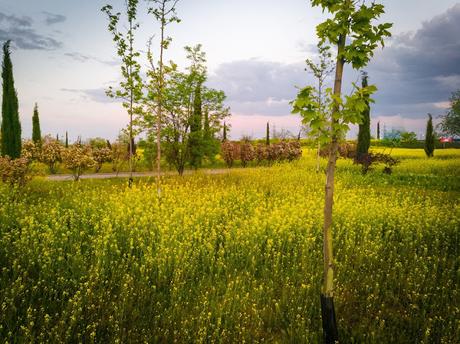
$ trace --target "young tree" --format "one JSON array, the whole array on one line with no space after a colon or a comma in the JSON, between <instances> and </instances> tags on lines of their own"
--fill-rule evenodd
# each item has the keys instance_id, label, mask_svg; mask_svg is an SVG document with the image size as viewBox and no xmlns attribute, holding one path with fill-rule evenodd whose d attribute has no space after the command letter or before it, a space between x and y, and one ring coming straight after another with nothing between
<instances>
[{"instance_id":1,"label":"young tree","mask_svg":"<svg viewBox=\"0 0 460 344\"><path fill-rule=\"evenodd\" d=\"M439 126L443 134L453 136L460 136L460 89L451 94L450 102L451 106L448 112L443 116L441 116L442 120Z\"/></svg>"},{"instance_id":2,"label":"young tree","mask_svg":"<svg viewBox=\"0 0 460 344\"><path fill-rule=\"evenodd\" d=\"M293 104L293 112L301 114L305 123L308 123L314 133L319 135L320 141L331 145L326 174L323 237L323 250L324 262L321 301L324 339L326 343L333 343L338 340L338 336L333 299L334 291L334 265L332 241L332 215L334 188L334 177L339 141L344 138L350 124L357 124L361 122L362 111L366 108L366 102L371 102L370 95L376 90L375 86L368 86L364 88L358 88L355 84L355 93L342 99L342 83L344 66L349 63L355 69L360 69L367 65L375 50L385 37L390 36L389 30L393 24L386 23L374 25L374 21L384 13L383 5L371 2L368 6L365 1L345 0L311 0L312 6L319 6L333 16L317 26L317 33L321 44L328 43L337 47L334 90L326 90L328 108L330 113L327 117L321 112L314 87L308 86L301 90Z\"/></svg>"},{"instance_id":3,"label":"young tree","mask_svg":"<svg viewBox=\"0 0 460 344\"><path fill-rule=\"evenodd\" d=\"M424 148L427 157L433 157L433 155L435 147L434 148L435 137L433 127L432 119L432 115L428 113L428 119L426 129L425 141Z\"/></svg>"},{"instance_id":4,"label":"young tree","mask_svg":"<svg viewBox=\"0 0 460 344\"><path fill-rule=\"evenodd\" d=\"M39 119L38 106L36 102L35 104L32 120L32 140L36 146L40 147L42 142L40 126Z\"/></svg>"},{"instance_id":5,"label":"young tree","mask_svg":"<svg viewBox=\"0 0 460 344\"><path fill-rule=\"evenodd\" d=\"M365 154L367 154L370 146L370 108L369 103L370 102L366 101L366 106L362 113L361 123L359 125L359 130L358 135L357 146L356 159L358 159ZM366 88L368 85L368 76L366 72L362 72L362 88Z\"/></svg>"},{"instance_id":6,"label":"young tree","mask_svg":"<svg viewBox=\"0 0 460 344\"><path fill-rule=\"evenodd\" d=\"M3 44L3 53L2 76L3 83L2 104L1 140L1 150L2 156L8 156L12 159L18 159L21 155L21 127L18 110L18 100L16 91L14 87L13 68L11 59L10 44L10 40L9 40Z\"/></svg>"},{"instance_id":7,"label":"young tree","mask_svg":"<svg viewBox=\"0 0 460 344\"><path fill-rule=\"evenodd\" d=\"M165 76L175 68L173 64L169 67L164 64L164 54L172 41L171 37L166 36L166 27L170 24L175 22L179 24L180 20L177 16L176 7L179 0L147 0L151 5L148 10L148 13L153 15L156 21L160 24L159 59L155 64L151 47L152 43L152 38L149 40L147 58L150 65L150 70L146 73L150 79L148 87L148 93L146 101L147 107L152 113L146 116L147 122L154 120L156 128L156 149L157 157L156 161L157 165L157 190L160 195L161 156L161 144L162 126L164 106L164 94L166 82Z\"/></svg>"},{"instance_id":8,"label":"young tree","mask_svg":"<svg viewBox=\"0 0 460 344\"><path fill-rule=\"evenodd\" d=\"M305 70L309 70L314 76L317 80L317 87L316 100L319 106L319 110L323 112L322 117L326 116L327 109L325 100L325 94L324 90L325 84L327 79L334 70L334 64L332 60L332 55L330 51L330 47L318 43L319 62L315 64L313 60L307 59L306 61L308 68ZM312 131L308 130L309 136L313 138L317 143L317 161L316 172L318 173L320 169L320 157L321 143L317 134L312 136Z\"/></svg>"},{"instance_id":9,"label":"young tree","mask_svg":"<svg viewBox=\"0 0 460 344\"><path fill-rule=\"evenodd\" d=\"M112 34L117 50L117 55L122 59L121 72L123 79L119 84L119 88L115 90L111 87L106 92L109 97L114 98L122 99L124 108L126 108L129 116L129 123L128 127L129 139L129 167L130 171L129 186L133 181L133 148L131 143L134 137L133 122L134 116L139 112L138 105L142 95L143 84L140 74L140 65L137 60L140 54L135 50L134 46L135 32L139 28L139 24L136 20L138 3L138 0L125 0L125 8L128 28L123 32L119 30L121 17L121 13L113 13L113 8L110 4L105 6L101 9L107 16L109 21L108 30Z\"/></svg>"},{"instance_id":10,"label":"young tree","mask_svg":"<svg viewBox=\"0 0 460 344\"><path fill-rule=\"evenodd\" d=\"M267 122L266 127L266 145L269 146L270 144L270 133L269 122Z\"/></svg>"}]
</instances>

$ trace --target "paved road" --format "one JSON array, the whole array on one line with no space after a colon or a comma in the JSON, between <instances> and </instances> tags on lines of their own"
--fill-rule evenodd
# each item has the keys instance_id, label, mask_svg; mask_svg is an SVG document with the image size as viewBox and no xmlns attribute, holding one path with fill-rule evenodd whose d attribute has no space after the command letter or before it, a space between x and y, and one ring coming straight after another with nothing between
<instances>
[{"instance_id":1,"label":"paved road","mask_svg":"<svg viewBox=\"0 0 460 344\"><path fill-rule=\"evenodd\" d=\"M129 178L129 172L121 172L117 174L115 173L97 173L85 174L79 177L81 179L97 179L120 178ZM220 174L229 173L231 169L201 169L197 172L192 170L188 170L184 171L184 175L188 175L196 173L201 173L213 175L214 174ZM73 180L73 176L69 174L63 174L61 175L51 175L47 176L47 180L58 181L62 181ZM132 177L156 177L156 172L134 172ZM161 175L177 175L177 171L166 171L161 173Z\"/></svg>"}]
</instances>

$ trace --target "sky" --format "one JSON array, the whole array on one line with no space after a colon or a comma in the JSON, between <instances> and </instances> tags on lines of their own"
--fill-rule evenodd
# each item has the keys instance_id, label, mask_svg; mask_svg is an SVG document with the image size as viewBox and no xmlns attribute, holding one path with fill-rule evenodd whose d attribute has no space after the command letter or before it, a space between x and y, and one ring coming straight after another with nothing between
<instances>
[{"instance_id":1,"label":"sky","mask_svg":"<svg viewBox=\"0 0 460 344\"><path fill-rule=\"evenodd\" d=\"M176 10L182 22L168 26L168 34L173 40L165 58L185 67L184 46L201 43L206 54L209 75L208 86L225 91L232 112L230 137L237 139L244 135L259 137L264 136L266 121L278 130L288 130L297 135L300 125L300 118L291 114L289 102L295 98L298 88L315 82L306 70L305 58L315 59L316 25L328 17L317 8L312 8L308 0L179 0ZM107 29L107 20L100 10L108 2L117 10L123 10L124 0L39 0L0 0L0 43L11 38L15 83L19 99L23 136L30 137L33 107L38 102L42 132L62 136L68 130L70 139L96 137L115 138L128 121L128 117L122 106L105 95L105 90L120 81L120 64L110 35ZM393 128L416 132L419 138L423 138L428 112L436 118L447 111L450 94L460 86L460 1L448 0L381 0L386 12L379 21L393 23L392 37L387 40L385 48L377 50L373 59L366 69L370 82L378 87L371 110L373 136L378 121L388 130ZM140 27L136 42L137 49L145 51L148 38L158 34L158 28L152 16L146 13L147 2L140 0L139 19ZM345 71L345 86L359 80L359 72L347 67ZM356 128L352 127L348 137L356 136Z\"/></svg>"}]
</instances>

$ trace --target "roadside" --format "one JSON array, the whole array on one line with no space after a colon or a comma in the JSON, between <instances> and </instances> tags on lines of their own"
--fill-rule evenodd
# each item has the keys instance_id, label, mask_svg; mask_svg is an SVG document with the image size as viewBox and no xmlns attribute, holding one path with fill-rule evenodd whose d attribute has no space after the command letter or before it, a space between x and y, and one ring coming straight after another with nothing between
<instances>
[{"instance_id":1,"label":"roadside","mask_svg":"<svg viewBox=\"0 0 460 344\"><path fill-rule=\"evenodd\" d=\"M93 173L81 175L79 179L98 179L121 178L129 178L130 174L129 172L121 172L119 173ZM200 169L196 171L194 170L188 170L184 171L184 175L189 175L197 173L202 173L211 175L229 173L231 169L220 168L218 169ZM73 176L70 174L61 174L59 175L49 175L45 178L48 180L55 181L69 181L73 180ZM156 172L133 172L133 177L154 177L157 175ZM178 175L177 171L166 171L161 173L162 176L169 175Z\"/></svg>"}]
</instances>

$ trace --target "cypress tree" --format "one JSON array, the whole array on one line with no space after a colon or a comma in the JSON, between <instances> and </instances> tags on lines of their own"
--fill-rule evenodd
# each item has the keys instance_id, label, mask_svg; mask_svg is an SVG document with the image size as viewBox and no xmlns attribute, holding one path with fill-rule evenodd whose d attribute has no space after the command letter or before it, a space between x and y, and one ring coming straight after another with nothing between
<instances>
[{"instance_id":1,"label":"cypress tree","mask_svg":"<svg viewBox=\"0 0 460 344\"><path fill-rule=\"evenodd\" d=\"M267 146L270 145L270 133L269 122L267 122L266 127L266 144Z\"/></svg>"},{"instance_id":2,"label":"cypress tree","mask_svg":"<svg viewBox=\"0 0 460 344\"><path fill-rule=\"evenodd\" d=\"M426 130L425 141L424 149L427 156L428 157L433 157L434 150L435 138L433 129L432 116L431 114L428 114L428 118Z\"/></svg>"},{"instance_id":3,"label":"cypress tree","mask_svg":"<svg viewBox=\"0 0 460 344\"><path fill-rule=\"evenodd\" d=\"M377 140L380 140L380 122L378 122L377 125Z\"/></svg>"},{"instance_id":4,"label":"cypress tree","mask_svg":"<svg viewBox=\"0 0 460 344\"><path fill-rule=\"evenodd\" d=\"M10 41L8 40L3 46L3 57L2 72L3 86L2 109L1 140L2 156L8 156L13 159L20 157L21 151L21 128L18 111L18 100L16 91L14 87L13 68L10 55Z\"/></svg>"},{"instance_id":5,"label":"cypress tree","mask_svg":"<svg viewBox=\"0 0 460 344\"><path fill-rule=\"evenodd\" d=\"M366 108L362 114L362 122L359 126L358 140L357 147L357 158L359 159L362 155L367 154L370 146L370 111L369 102L370 101L366 100ZM363 88L368 86L368 78L367 73L364 72L362 75L362 86Z\"/></svg>"},{"instance_id":6,"label":"cypress tree","mask_svg":"<svg viewBox=\"0 0 460 344\"><path fill-rule=\"evenodd\" d=\"M32 120L32 139L35 144L39 146L41 146L42 141L41 136L40 124L39 119L38 106L36 102L35 104Z\"/></svg>"},{"instance_id":7,"label":"cypress tree","mask_svg":"<svg viewBox=\"0 0 460 344\"><path fill-rule=\"evenodd\" d=\"M69 144L68 146L68 133L66 130L65 139L65 148L68 148Z\"/></svg>"},{"instance_id":8,"label":"cypress tree","mask_svg":"<svg viewBox=\"0 0 460 344\"><path fill-rule=\"evenodd\" d=\"M225 122L224 121L223 130L223 136L222 140L223 142L227 141L227 127Z\"/></svg>"},{"instance_id":9,"label":"cypress tree","mask_svg":"<svg viewBox=\"0 0 460 344\"><path fill-rule=\"evenodd\" d=\"M195 89L194 93L193 112L191 117L190 130L189 146L190 154L190 165L195 168L198 168L201 164L202 154L203 156L202 147L202 110L201 87L201 83L198 83Z\"/></svg>"}]
</instances>

